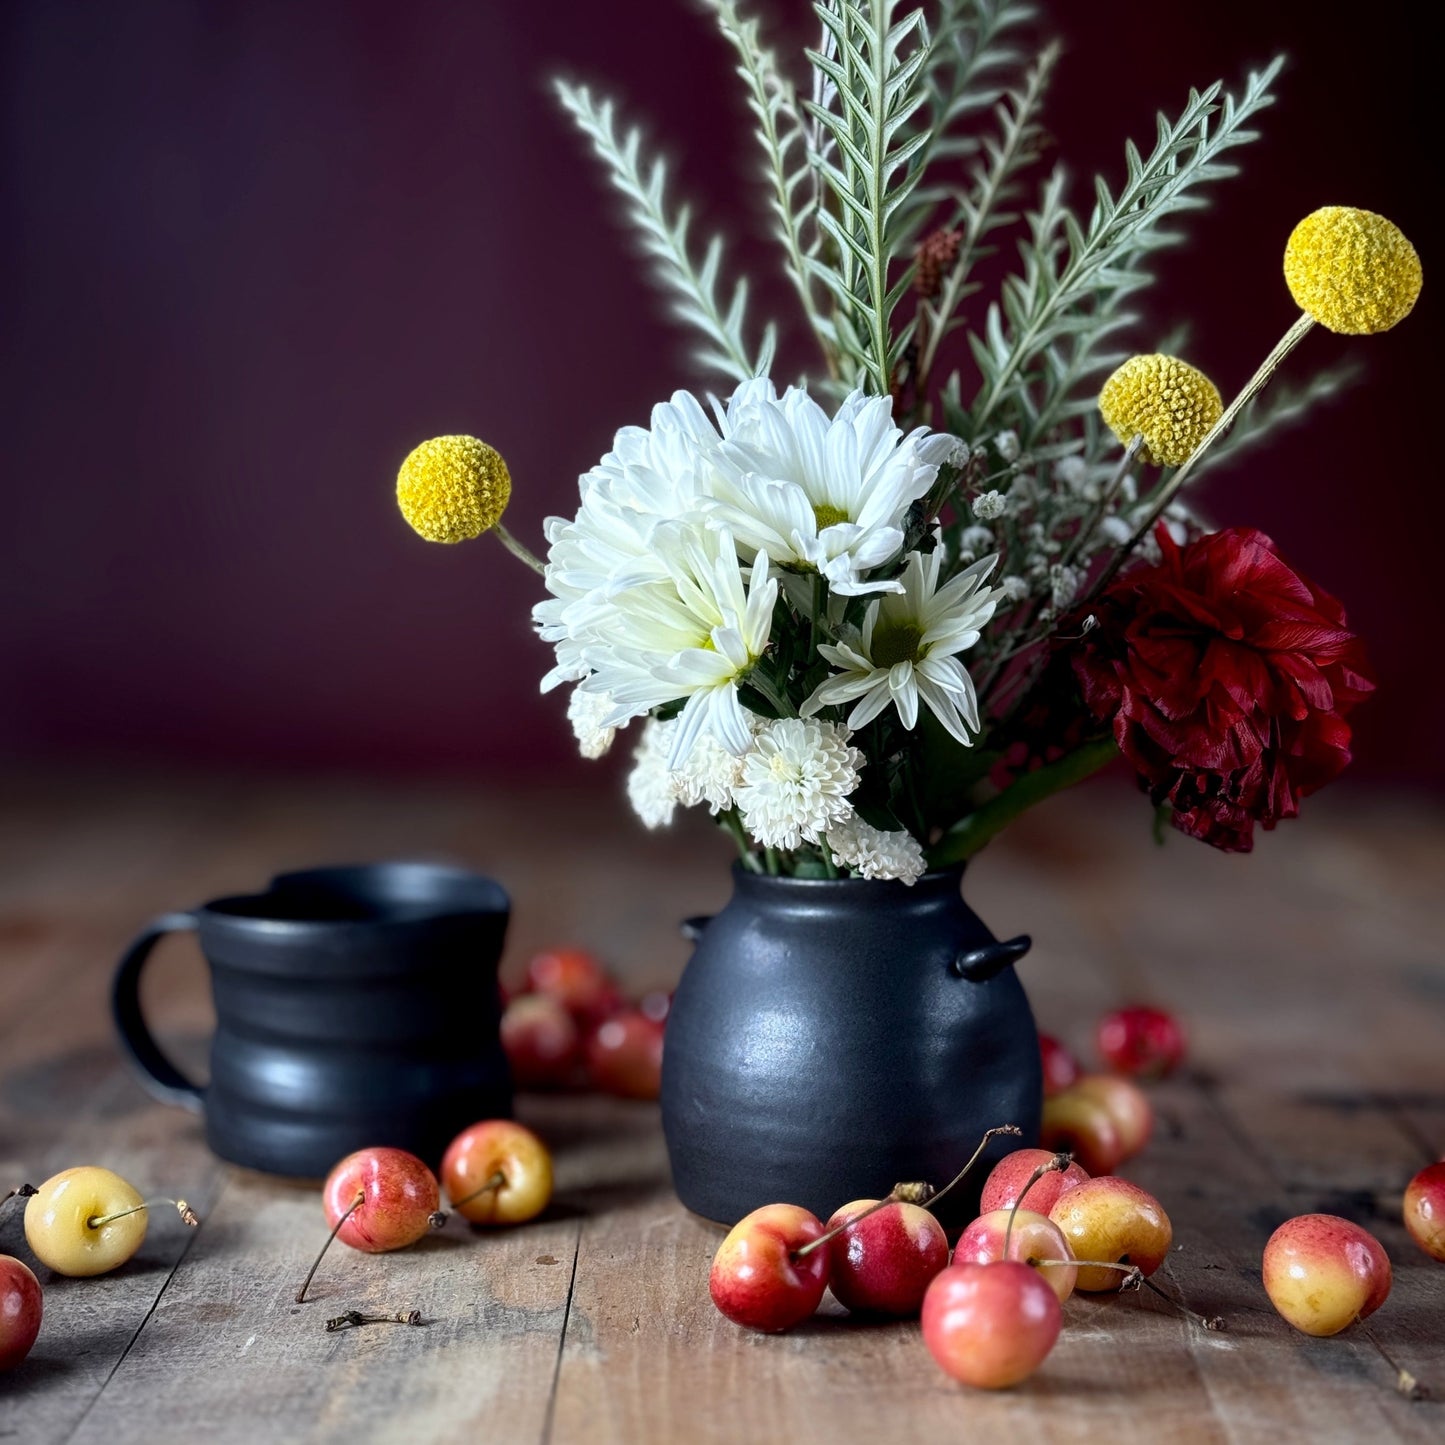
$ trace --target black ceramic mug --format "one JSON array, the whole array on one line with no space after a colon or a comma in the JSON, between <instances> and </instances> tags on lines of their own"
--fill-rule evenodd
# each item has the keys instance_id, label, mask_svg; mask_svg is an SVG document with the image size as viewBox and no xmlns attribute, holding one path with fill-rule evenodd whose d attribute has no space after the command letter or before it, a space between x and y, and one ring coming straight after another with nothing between
<instances>
[{"instance_id":1,"label":"black ceramic mug","mask_svg":"<svg viewBox=\"0 0 1445 1445\"><path fill-rule=\"evenodd\" d=\"M112 1004L118 1035L144 1086L161 1100L204 1114L208 1145L222 1158L259 1170L291 1176L319 1177L353 1149L376 1145L406 1148L435 1166L453 1135L476 1120L511 1114L511 1079L500 1043L497 971L509 915L509 899L498 883L460 869L427 864L391 863L281 874L263 894L229 897L155 919L126 952L114 978ZM161 1051L142 1017L138 989L146 959L162 935L194 930L210 967L217 1026L211 1045L211 1081L203 1088L188 1080Z\"/></svg>"}]
</instances>

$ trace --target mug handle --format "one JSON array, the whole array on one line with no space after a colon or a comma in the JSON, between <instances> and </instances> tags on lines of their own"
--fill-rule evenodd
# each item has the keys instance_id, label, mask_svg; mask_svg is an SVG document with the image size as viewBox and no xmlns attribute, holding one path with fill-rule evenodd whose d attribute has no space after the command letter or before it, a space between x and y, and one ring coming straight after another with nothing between
<instances>
[{"instance_id":1,"label":"mug handle","mask_svg":"<svg viewBox=\"0 0 1445 1445\"><path fill-rule=\"evenodd\" d=\"M169 1060L158 1045L144 1019L140 1005L139 988L143 968L154 946L166 933L195 931L198 925L194 913L178 912L156 917L132 944L118 965L112 985L112 1015L120 1041L144 1088L160 1101L198 1113L202 1110L203 1089L183 1075Z\"/></svg>"}]
</instances>

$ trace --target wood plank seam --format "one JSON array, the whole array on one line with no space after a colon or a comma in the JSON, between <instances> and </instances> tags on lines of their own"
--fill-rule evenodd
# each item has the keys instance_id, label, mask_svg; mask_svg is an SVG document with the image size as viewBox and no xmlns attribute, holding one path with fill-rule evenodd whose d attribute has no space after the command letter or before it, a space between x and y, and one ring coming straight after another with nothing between
<instances>
[{"instance_id":1,"label":"wood plank seam","mask_svg":"<svg viewBox=\"0 0 1445 1445\"><path fill-rule=\"evenodd\" d=\"M204 1221L198 1228L188 1231L189 1237L143 1317L117 1360L66 1438L65 1445L77 1437L104 1394L152 1319L166 1291L184 1264L204 1225ZM210 1204L207 1213L214 1211L226 1186L224 1181L220 1190Z\"/></svg>"},{"instance_id":2,"label":"wood plank seam","mask_svg":"<svg viewBox=\"0 0 1445 1445\"><path fill-rule=\"evenodd\" d=\"M557 1351L548 1402L540 1445L550 1445L553 1432L561 1369L575 1290L581 1241L586 1217L579 1221L575 1239L572 1264L561 1329L559 1333Z\"/></svg>"}]
</instances>

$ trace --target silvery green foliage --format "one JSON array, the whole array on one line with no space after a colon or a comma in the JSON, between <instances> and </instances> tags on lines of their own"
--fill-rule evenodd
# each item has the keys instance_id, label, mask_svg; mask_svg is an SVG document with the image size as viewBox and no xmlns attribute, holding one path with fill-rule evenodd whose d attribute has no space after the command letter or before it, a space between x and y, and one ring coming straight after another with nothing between
<instances>
[{"instance_id":1,"label":"silvery green foliage","mask_svg":"<svg viewBox=\"0 0 1445 1445\"><path fill-rule=\"evenodd\" d=\"M737 56L737 73L747 86L747 103L756 121L755 135L763 154L762 176L766 186L773 234L783 251L785 268L811 326L825 350L837 348L837 333L832 321L818 306L814 275L821 239L816 225L817 191L804 124L795 89L778 65L774 53L761 43L758 20L743 18L734 0L703 0Z\"/></svg>"},{"instance_id":2,"label":"silvery green foliage","mask_svg":"<svg viewBox=\"0 0 1445 1445\"><path fill-rule=\"evenodd\" d=\"M1167 217L1205 204L1198 190L1203 184L1234 174L1238 168L1220 159L1227 150L1257 138L1246 123L1274 100L1270 88L1284 62L1281 56L1261 72L1251 73L1238 100L1217 82L1203 92L1191 91L1186 107L1174 122L1160 114L1156 143L1147 160L1132 142L1125 143L1127 180L1116 197L1102 177L1095 179L1096 203L1085 225L1064 204L1065 173L1057 167L1044 185L1037 208L1028 215L1028 239L1022 247L1023 270L1004 281L1001 298L989 307L983 333L969 336L983 382L966 417L972 432L995 426L1006 417L1028 445L1095 404L1091 384L1124 357L1099 349L1106 339L1136 319L1122 303L1152 279L1145 264L1150 254L1180 238L1163 224Z\"/></svg>"},{"instance_id":3,"label":"silvery green foliage","mask_svg":"<svg viewBox=\"0 0 1445 1445\"><path fill-rule=\"evenodd\" d=\"M716 294L724 244L718 235L709 239L700 265L695 264L688 243L690 208L671 209L666 201L667 169L663 159L642 160L640 132L634 127L618 142L612 101L595 102L588 88L557 79L553 84L558 98L587 136L627 203L627 215L651 261L657 283L672 294L672 313L702 334L697 360L703 365L740 381L769 371L775 344L775 329L769 323L757 352L751 352L743 335L748 288L746 280L738 280L725 308Z\"/></svg>"},{"instance_id":4,"label":"silvery green foliage","mask_svg":"<svg viewBox=\"0 0 1445 1445\"><path fill-rule=\"evenodd\" d=\"M967 340L981 380L969 403L958 371L940 384L934 366L948 337L965 328L959 305L976 291L975 265L1020 218L1017 208L1022 177L1044 149L1040 110L1058 49L1047 45L1032 55L1023 40L1037 8L1031 0L943 0L908 10L897 0L822 0L814 6L821 27L808 84L800 86L767 45L745 0L702 0L733 52L754 124L772 232L784 267L826 363L828 386L886 392L911 384L918 394L914 419L927 420L936 399L951 430L976 440L1008 428L1034 449L1069 425L1093 465L1108 442L1090 419L1099 377L1122 357L1109 345L1135 318L1126 302L1148 281L1151 254L1177 237L1165 218L1203 203L1203 185L1233 172L1223 154L1254 137L1248 121L1268 104L1280 61L1250 77L1237 98L1217 84L1191 96L1177 119L1160 118L1156 144L1147 158L1130 142L1125 148L1126 177L1118 195L1099 177L1092 214L1078 218L1065 203L1065 175L1056 167L1021 225L1020 264ZM745 277L721 293L722 239L714 236L697 258L688 245L689 207L672 200L666 163L645 155L637 129L618 135L613 102L560 80L555 91L602 160L676 316L701 338L695 358L710 371L735 380L768 370L776 337L771 323L750 343ZM940 227L959 232L960 249L937 294L906 305L919 237Z\"/></svg>"}]
</instances>

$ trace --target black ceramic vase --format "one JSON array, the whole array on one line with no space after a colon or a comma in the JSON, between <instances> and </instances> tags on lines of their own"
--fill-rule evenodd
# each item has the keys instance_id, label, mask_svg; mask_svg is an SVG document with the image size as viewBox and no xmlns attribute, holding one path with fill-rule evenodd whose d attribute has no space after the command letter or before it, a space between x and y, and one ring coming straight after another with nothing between
<instances>
[{"instance_id":1,"label":"black ceramic vase","mask_svg":"<svg viewBox=\"0 0 1445 1445\"><path fill-rule=\"evenodd\" d=\"M999 943L961 898L961 868L928 874L915 885L861 880L807 880L757 875L738 869L732 899L715 918L696 924L697 942L669 1014L662 1086L662 1115L676 1192L689 1210L727 1225L767 1202L799 1203L823 1218L853 1199L881 1197L897 1182L923 1180L939 1188L961 1168L988 1127L1019 1124L1023 1139L996 1139L968 1182L940 1210L946 1223L969 1218L990 1165L1012 1149L1037 1142L1042 1084L1037 1032L1025 994L1012 966L1030 947L1027 937Z\"/></svg>"}]
</instances>

